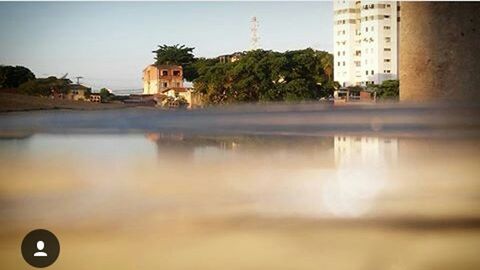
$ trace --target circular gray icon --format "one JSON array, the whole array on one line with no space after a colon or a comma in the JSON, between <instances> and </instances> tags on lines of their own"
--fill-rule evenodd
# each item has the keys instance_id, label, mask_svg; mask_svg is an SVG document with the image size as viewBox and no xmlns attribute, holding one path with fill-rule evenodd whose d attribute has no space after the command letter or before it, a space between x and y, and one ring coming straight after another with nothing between
<instances>
[{"instance_id":1,"label":"circular gray icon","mask_svg":"<svg viewBox=\"0 0 480 270\"><path fill-rule=\"evenodd\" d=\"M43 229L38 229L30 232L25 236L22 242L21 249L22 255L25 261L32 266L39 268L47 267L54 263L58 257L60 252L60 245L58 240L54 234L47 230Z\"/></svg>"}]
</instances>

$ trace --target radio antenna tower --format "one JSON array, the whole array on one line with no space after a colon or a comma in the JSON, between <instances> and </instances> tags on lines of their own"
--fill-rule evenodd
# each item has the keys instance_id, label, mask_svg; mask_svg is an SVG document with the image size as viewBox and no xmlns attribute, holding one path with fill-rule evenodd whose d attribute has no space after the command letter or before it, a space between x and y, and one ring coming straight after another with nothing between
<instances>
[{"instance_id":1,"label":"radio antenna tower","mask_svg":"<svg viewBox=\"0 0 480 270\"><path fill-rule=\"evenodd\" d=\"M251 20L251 50L254 50L259 49L259 44L258 27L258 23L257 18L255 15Z\"/></svg>"}]
</instances>

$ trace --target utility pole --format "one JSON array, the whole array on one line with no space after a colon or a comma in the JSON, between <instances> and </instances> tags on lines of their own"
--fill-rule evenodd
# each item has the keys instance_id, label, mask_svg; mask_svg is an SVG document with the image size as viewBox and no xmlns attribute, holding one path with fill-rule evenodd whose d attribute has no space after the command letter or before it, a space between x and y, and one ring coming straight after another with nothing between
<instances>
[{"instance_id":1,"label":"utility pole","mask_svg":"<svg viewBox=\"0 0 480 270\"><path fill-rule=\"evenodd\" d=\"M80 84L80 79L81 79L85 78L81 76L76 76L78 77L75 77L77 81L77 84Z\"/></svg>"},{"instance_id":2,"label":"utility pole","mask_svg":"<svg viewBox=\"0 0 480 270\"><path fill-rule=\"evenodd\" d=\"M257 18L255 15L251 20L251 48L249 49L254 50L255 50L259 48L259 44L258 27L258 23Z\"/></svg>"}]
</instances>

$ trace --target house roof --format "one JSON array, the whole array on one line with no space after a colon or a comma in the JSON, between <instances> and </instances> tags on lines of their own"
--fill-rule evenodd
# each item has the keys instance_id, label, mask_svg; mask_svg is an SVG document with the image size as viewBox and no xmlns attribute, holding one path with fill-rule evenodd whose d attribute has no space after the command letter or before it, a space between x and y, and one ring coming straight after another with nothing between
<instances>
[{"instance_id":1,"label":"house roof","mask_svg":"<svg viewBox=\"0 0 480 270\"><path fill-rule=\"evenodd\" d=\"M183 70L182 66L180 65L160 65L150 64L152 65L148 65L144 70L149 69L147 68L152 67L160 69L178 69Z\"/></svg>"}]
</instances>

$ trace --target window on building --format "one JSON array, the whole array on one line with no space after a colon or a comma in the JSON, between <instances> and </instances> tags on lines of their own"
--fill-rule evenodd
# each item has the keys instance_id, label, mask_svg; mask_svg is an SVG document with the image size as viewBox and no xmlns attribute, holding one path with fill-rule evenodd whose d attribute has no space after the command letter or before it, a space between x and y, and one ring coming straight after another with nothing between
<instances>
[{"instance_id":1,"label":"window on building","mask_svg":"<svg viewBox=\"0 0 480 270\"><path fill-rule=\"evenodd\" d=\"M391 51L391 49L389 48L384 48L384 51Z\"/></svg>"},{"instance_id":2,"label":"window on building","mask_svg":"<svg viewBox=\"0 0 480 270\"><path fill-rule=\"evenodd\" d=\"M387 8L391 6L390 4L386 4L386 6Z\"/></svg>"},{"instance_id":3,"label":"window on building","mask_svg":"<svg viewBox=\"0 0 480 270\"><path fill-rule=\"evenodd\" d=\"M338 62L338 66L340 66L340 62Z\"/></svg>"},{"instance_id":4,"label":"window on building","mask_svg":"<svg viewBox=\"0 0 480 270\"><path fill-rule=\"evenodd\" d=\"M389 26L384 26L384 29L387 30L391 29L391 27Z\"/></svg>"},{"instance_id":5,"label":"window on building","mask_svg":"<svg viewBox=\"0 0 480 270\"><path fill-rule=\"evenodd\" d=\"M366 75L368 75L368 71L369 70L365 71Z\"/></svg>"},{"instance_id":6,"label":"window on building","mask_svg":"<svg viewBox=\"0 0 480 270\"><path fill-rule=\"evenodd\" d=\"M361 56L361 50L357 50L355 53L356 56Z\"/></svg>"},{"instance_id":7,"label":"window on building","mask_svg":"<svg viewBox=\"0 0 480 270\"><path fill-rule=\"evenodd\" d=\"M361 62L359 61L355 61L355 65L356 67L360 67L361 66Z\"/></svg>"},{"instance_id":8,"label":"window on building","mask_svg":"<svg viewBox=\"0 0 480 270\"><path fill-rule=\"evenodd\" d=\"M176 82L176 87L180 87L180 82Z\"/></svg>"},{"instance_id":9,"label":"window on building","mask_svg":"<svg viewBox=\"0 0 480 270\"><path fill-rule=\"evenodd\" d=\"M344 52L343 50L342 55L345 56L345 51Z\"/></svg>"},{"instance_id":10,"label":"window on building","mask_svg":"<svg viewBox=\"0 0 480 270\"><path fill-rule=\"evenodd\" d=\"M374 70L371 70L371 75L374 75Z\"/></svg>"},{"instance_id":11,"label":"window on building","mask_svg":"<svg viewBox=\"0 0 480 270\"><path fill-rule=\"evenodd\" d=\"M166 70L162 70L162 76L168 76L168 71Z\"/></svg>"},{"instance_id":12,"label":"window on building","mask_svg":"<svg viewBox=\"0 0 480 270\"><path fill-rule=\"evenodd\" d=\"M365 30L365 32L368 32L368 27L366 27Z\"/></svg>"},{"instance_id":13,"label":"window on building","mask_svg":"<svg viewBox=\"0 0 480 270\"><path fill-rule=\"evenodd\" d=\"M390 15L384 15L384 18L390 18Z\"/></svg>"},{"instance_id":14,"label":"window on building","mask_svg":"<svg viewBox=\"0 0 480 270\"><path fill-rule=\"evenodd\" d=\"M385 37L385 40L388 44L391 40L391 38L389 37Z\"/></svg>"},{"instance_id":15,"label":"window on building","mask_svg":"<svg viewBox=\"0 0 480 270\"><path fill-rule=\"evenodd\" d=\"M373 27L372 25L370 30L373 31L374 31L374 25Z\"/></svg>"},{"instance_id":16,"label":"window on building","mask_svg":"<svg viewBox=\"0 0 480 270\"><path fill-rule=\"evenodd\" d=\"M344 60L343 65L344 67L346 64Z\"/></svg>"},{"instance_id":17,"label":"window on building","mask_svg":"<svg viewBox=\"0 0 480 270\"><path fill-rule=\"evenodd\" d=\"M173 73L174 76L180 76L180 71L178 70L174 70Z\"/></svg>"},{"instance_id":18,"label":"window on building","mask_svg":"<svg viewBox=\"0 0 480 270\"><path fill-rule=\"evenodd\" d=\"M384 62L390 62L392 60L388 59L384 59Z\"/></svg>"},{"instance_id":19,"label":"window on building","mask_svg":"<svg viewBox=\"0 0 480 270\"><path fill-rule=\"evenodd\" d=\"M168 87L168 83L166 82L164 82L163 85L163 87Z\"/></svg>"},{"instance_id":20,"label":"window on building","mask_svg":"<svg viewBox=\"0 0 480 270\"><path fill-rule=\"evenodd\" d=\"M338 51L337 55L340 56L340 51Z\"/></svg>"}]
</instances>

